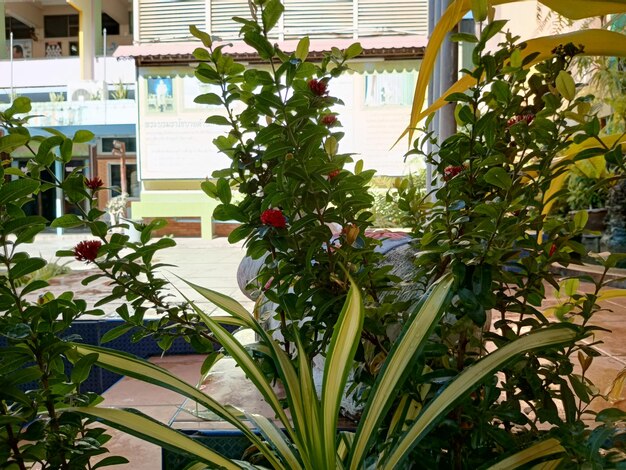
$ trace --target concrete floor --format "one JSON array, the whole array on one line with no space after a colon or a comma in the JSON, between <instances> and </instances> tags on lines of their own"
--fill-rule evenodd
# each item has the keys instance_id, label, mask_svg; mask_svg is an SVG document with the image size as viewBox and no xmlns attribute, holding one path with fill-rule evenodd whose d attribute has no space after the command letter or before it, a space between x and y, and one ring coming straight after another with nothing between
<instances>
[{"instance_id":1,"label":"concrete floor","mask_svg":"<svg viewBox=\"0 0 626 470\"><path fill-rule=\"evenodd\" d=\"M239 290L236 281L237 266L244 254L241 244L229 245L225 238L211 240L191 239L177 239L177 247L159 252L158 261L176 265L163 274L195 301L199 297L172 274L235 298L251 311L253 304ZM598 332L593 339L604 342L596 347L601 356L595 359L587 375L602 392L606 392L619 372L626 368L626 298L617 298L605 301L601 306L607 310L596 314L593 323L606 328L612 332ZM171 392L130 379L125 377L104 393L104 406L129 407L135 408L165 423L169 422L183 402L183 398ZM160 468L160 449L156 446L122 434L114 432L114 436L107 446L113 455L122 455L129 459L132 470L152 470ZM92 267L72 260L69 265L77 271L68 276L61 277L53 289L61 291L71 288L77 295L95 299L106 290L106 282L85 287L80 285L80 280ZM153 361L193 384L197 383L204 356L188 356L152 357ZM39 237L36 243L28 247L30 253L52 260L57 249L70 249L78 242L88 237L72 234L59 237L48 233ZM225 398L236 394L243 380L239 371L235 371L231 363L226 363L215 372L213 391L210 378L207 391ZM543 307L554 305L557 301L552 290L547 288L548 296ZM626 393L622 393L621 400L612 405L626 410ZM591 408L597 410L611 405L599 399ZM208 313L217 313L216 308L203 301L202 305ZM114 316L113 309L108 309L107 316ZM225 380L230 374L234 377L232 381ZM588 289L589 285L580 284L583 289ZM250 342L252 337L248 336L243 339Z\"/></svg>"}]
</instances>

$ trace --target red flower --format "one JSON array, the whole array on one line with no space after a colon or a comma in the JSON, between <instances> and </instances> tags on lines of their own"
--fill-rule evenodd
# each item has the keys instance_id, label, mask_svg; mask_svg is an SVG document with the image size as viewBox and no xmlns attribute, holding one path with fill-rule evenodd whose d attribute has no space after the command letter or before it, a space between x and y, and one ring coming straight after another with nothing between
<instances>
[{"instance_id":1,"label":"red flower","mask_svg":"<svg viewBox=\"0 0 626 470\"><path fill-rule=\"evenodd\" d=\"M286 228L286 219L281 210L277 209L267 209L261 214L260 219L262 224L270 226L277 228Z\"/></svg>"},{"instance_id":2,"label":"red flower","mask_svg":"<svg viewBox=\"0 0 626 470\"><path fill-rule=\"evenodd\" d=\"M340 174L341 170L340 169L336 169L336 170L331 171L328 175L329 180L331 180Z\"/></svg>"},{"instance_id":3,"label":"red flower","mask_svg":"<svg viewBox=\"0 0 626 470\"><path fill-rule=\"evenodd\" d=\"M549 257L551 257L556 253L557 249L557 248L556 244L552 244L552 245L549 251Z\"/></svg>"},{"instance_id":4,"label":"red flower","mask_svg":"<svg viewBox=\"0 0 626 470\"><path fill-rule=\"evenodd\" d=\"M85 183L88 188L94 191L105 185L100 177L94 177L90 179L85 178Z\"/></svg>"},{"instance_id":5,"label":"red flower","mask_svg":"<svg viewBox=\"0 0 626 470\"><path fill-rule=\"evenodd\" d=\"M74 257L79 261L86 261L87 263L92 262L96 260L98 256L98 251L102 244L99 240L87 240L79 243L75 246L74 251Z\"/></svg>"},{"instance_id":6,"label":"red flower","mask_svg":"<svg viewBox=\"0 0 626 470\"><path fill-rule=\"evenodd\" d=\"M326 114L328 115L324 115L321 119L321 123L329 127L333 125L337 122L337 117L333 114Z\"/></svg>"},{"instance_id":7,"label":"red flower","mask_svg":"<svg viewBox=\"0 0 626 470\"><path fill-rule=\"evenodd\" d=\"M445 181L449 181L450 180L459 174L464 168L464 166L449 166L444 169L444 175L443 177Z\"/></svg>"},{"instance_id":8,"label":"red flower","mask_svg":"<svg viewBox=\"0 0 626 470\"><path fill-rule=\"evenodd\" d=\"M319 96L323 96L327 94L328 93L327 88L327 83L323 81L320 81L316 79L312 79L308 81L308 86L314 95Z\"/></svg>"},{"instance_id":9,"label":"red flower","mask_svg":"<svg viewBox=\"0 0 626 470\"><path fill-rule=\"evenodd\" d=\"M523 121L529 124L534 120L534 114L525 114L523 115L517 115L513 117L507 121L507 127L511 127L513 125Z\"/></svg>"}]
</instances>

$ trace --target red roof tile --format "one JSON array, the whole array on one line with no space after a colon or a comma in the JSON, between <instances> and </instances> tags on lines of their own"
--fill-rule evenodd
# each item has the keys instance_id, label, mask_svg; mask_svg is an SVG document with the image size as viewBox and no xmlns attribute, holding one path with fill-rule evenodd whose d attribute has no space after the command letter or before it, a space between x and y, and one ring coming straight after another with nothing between
<instances>
[{"instance_id":1,"label":"red roof tile","mask_svg":"<svg viewBox=\"0 0 626 470\"><path fill-rule=\"evenodd\" d=\"M398 58L421 58L427 43L427 38L422 36L401 35L403 36L390 36L368 37L356 39L317 39L311 40L309 50L312 58L320 58L322 52L330 51L332 47L344 49L354 42L360 42L364 50L361 57ZM112 56L119 58L134 58L138 65L145 65L165 63L178 63L193 62L193 50L201 45L197 42L157 42L134 45L119 46ZM259 60L253 48L241 41L219 43L223 44L229 44L224 51L241 59L253 62ZM297 40L277 41L282 51L289 52L294 51L298 42Z\"/></svg>"}]
</instances>

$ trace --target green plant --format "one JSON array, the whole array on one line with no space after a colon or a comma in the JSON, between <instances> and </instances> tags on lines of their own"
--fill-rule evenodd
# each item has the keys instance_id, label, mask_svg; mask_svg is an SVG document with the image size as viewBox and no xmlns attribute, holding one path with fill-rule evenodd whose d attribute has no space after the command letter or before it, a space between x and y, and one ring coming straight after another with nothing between
<instances>
[{"instance_id":1,"label":"green plant","mask_svg":"<svg viewBox=\"0 0 626 470\"><path fill-rule=\"evenodd\" d=\"M280 319L287 352L293 339L288 322L299 321L300 337L310 357L325 351L348 288L348 271L367 294L367 322L363 334L377 354L390 345L385 333L388 322L398 323L398 313L407 306L390 302L380 306L380 294L389 287L388 268L381 268L377 263L381 257L373 251L377 243L363 235L371 223L373 199L367 187L375 171L362 171L363 163L357 162L353 173L343 167L352 160L350 153L339 153L343 134L336 107L342 103L331 95L333 80L348 69L347 62L361 53L362 47L356 43L343 50L335 48L318 63L309 62L309 38L302 39L293 53L286 53L272 43L269 34L280 18L284 7L279 0L249 2L254 20L234 19L241 24L242 40L252 47L267 66L263 68L245 67L223 53L223 45L215 46L208 34L191 27L191 33L204 44L193 52L199 63L195 74L200 81L218 86L220 93L209 93L198 96L196 102L223 106L221 113L207 118L206 122L227 127L227 133L214 140L215 146L231 160L230 167L213 173L218 182L205 181L202 186L206 193L220 201L212 216L218 220L237 220L243 224L228 237L232 243L244 239L248 256L266 259L256 283L265 287L263 296L277 305L275 316ZM242 197L239 203L233 204L232 189L238 191ZM241 113L233 110L236 103L243 104Z\"/></svg>"},{"instance_id":2,"label":"green plant","mask_svg":"<svg viewBox=\"0 0 626 470\"><path fill-rule=\"evenodd\" d=\"M375 187L371 190L374 200L371 210L373 214L372 222L374 227L393 228L401 228L413 226L415 221L415 217L421 206L420 203L425 197L426 188L425 175L425 171L420 171L406 177L393 179L391 183L383 187L387 190L384 194L382 190ZM411 204L405 203L410 200Z\"/></svg>"},{"instance_id":3,"label":"green plant","mask_svg":"<svg viewBox=\"0 0 626 470\"><path fill-rule=\"evenodd\" d=\"M598 181L594 179L581 176L573 175L569 177L567 186L568 192L566 200L570 210L581 210L601 208L605 207L608 194L608 188L604 187L598 187Z\"/></svg>"},{"instance_id":4,"label":"green plant","mask_svg":"<svg viewBox=\"0 0 626 470\"><path fill-rule=\"evenodd\" d=\"M36 236L45 229L47 220L42 217L26 215L22 207L34 198L38 192L69 184L71 177L66 182L42 183L39 174L47 172L54 178L50 165L64 158L71 159L71 145L93 138L93 134L80 130L71 139L58 133L50 137L31 137L19 115L27 114L31 108L28 98L18 98L0 116L0 125L9 132L0 138L0 149L4 159L0 171L0 260L3 269L0 278L0 467L24 470L28 468L57 469L97 468L89 463L92 458L107 453L105 445L110 437L102 427L98 427L68 408L96 405L101 399L97 394L81 390L81 385L87 378L95 356L79 358L68 340L77 339L69 333L71 324L83 315L103 315L100 309L89 309L85 300L75 298L71 291L56 296L46 291L48 278L66 269L57 263L49 263L22 250L25 244L33 243ZM39 145L25 171L10 166L10 152L23 145L35 145ZM125 458L109 456L101 462L100 467L128 462ZM53 155L53 150L61 148L62 157Z\"/></svg>"},{"instance_id":5,"label":"green plant","mask_svg":"<svg viewBox=\"0 0 626 470\"><path fill-rule=\"evenodd\" d=\"M191 285L201 294L233 316L233 323L255 330L262 342L251 349L273 360L285 389L288 415L260 366L247 349L213 320L196 308L197 312L272 407L284 432L265 417L247 414L244 409L236 414L160 368L138 358L96 347L77 345L78 352L86 357L95 354L99 365L178 392L196 401L235 426L247 435L273 468L306 469L329 468L370 468L393 469L405 463L411 449L428 436L433 425L445 419L451 408L503 365L537 349L559 348L560 344L572 342L580 334L575 327L567 325L548 326L518 339L486 356L457 377L413 419L408 418L405 407L396 408L391 423L385 423L387 414L397 399L410 364L422 360L428 339L447 307L448 294L452 285L452 276L446 276L434 286L412 313L382 368L355 432L337 430L339 403L356 350L360 342L360 331L363 326L364 311L359 288L353 284L336 325L327 355L322 396L318 397L313 387L311 368L298 334L293 332L298 353L296 369L281 347L242 306L221 294ZM207 463L237 469L242 462L229 461L176 432L156 423L149 418L128 411L97 408L82 408L75 411L166 447L193 455L197 462L192 468L205 468ZM537 447L529 461L563 453L563 447L553 445L541 451ZM243 418L251 421L261 432L264 442L248 431ZM516 463L516 458L510 456L507 461Z\"/></svg>"},{"instance_id":6,"label":"green plant","mask_svg":"<svg viewBox=\"0 0 626 470\"><path fill-rule=\"evenodd\" d=\"M110 95L113 99L118 100L127 99L128 95L128 90L126 86L122 81L121 78L118 83L115 85L115 89L114 90L110 92Z\"/></svg>"},{"instance_id":7,"label":"green plant","mask_svg":"<svg viewBox=\"0 0 626 470\"><path fill-rule=\"evenodd\" d=\"M54 92L50 92L49 95L50 102L61 102L65 101L65 97L64 93L60 92L58 93Z\"/></svg>"},{"instance_id":8,"label":"green plant","mask_svg":"<svg viewBox=\"0 0 626 470\"><path fill-rule=\"evenodd\" d=\"M550 267L555 261L567 265L575 254L587 254L574 238L584 229L587 214L581 213L569 222L547 215L546 206L563 195L563 190L549 196L555 182L567 175L573 162L598 157L605 161L619 153L620 146L610 147L599 137L600 121L589 110L587 97L576 97L576 85L569 71L574 57L582 51L575 44L563 44L553 51L554 57L537 63L533 54L525 55L530 43L519 43L508 33L494 53L485 52L486 42L506 26L504 20L488 23L480 38L463 37L475 44L473 58L475 69L465 71L472 85L466 92L447 95L444 100L455 105L459 131L440 143L437 152L425 153L422 149L433 136L426 131L411 153L422 155L437 169L436 201L426 208L422 224L414 228L419 239L418 278L426 285L449 270L455 277L452 305L440 325L428 366L432 371L431 389L439 390L435 377L457 376L482 358L485 346L491 343L498 349L516 341L524 331L542 330L550 320L539 310L549 285L560 286ZM428 468L470 468L479 466L504 449L521 449L539 438L542 425L561 443L568 455L559 460L565 469L587 464L600 468L617 464L599 453L587 452L592 433L583 422L595 394L590 383L573 372L573 353L580 351L582 363L598 353L583 344L571 343L562 356L538 349L525 359L502 369L500 378L491 382L449 413L449 421L433 429L428 442L417 447L414 455ZM581 300L577 310L557 317L560 322L578 321L590 332L602 280L592 295L576 294ZM488 332L479 329L491 324Z\"/></svg>"}]
</instances>

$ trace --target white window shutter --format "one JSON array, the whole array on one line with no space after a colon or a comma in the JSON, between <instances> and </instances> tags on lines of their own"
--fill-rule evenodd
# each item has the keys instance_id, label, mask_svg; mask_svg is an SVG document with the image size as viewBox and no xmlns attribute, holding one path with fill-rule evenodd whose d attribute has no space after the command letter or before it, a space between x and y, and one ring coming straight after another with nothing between
<instances>
[{"instance_id":1,"label":"white window shutter","mask_svg":"<svg viewBox=\"0 0 626 470\"><path fill-rule=\"evenodd\" d=\"M183 41L190 38L189 25L194 25L203 31L206 27L206 2L202 0L140 0L139 5L139 36L140 42L162 42Z\"/></svg>"}]
</instances>

